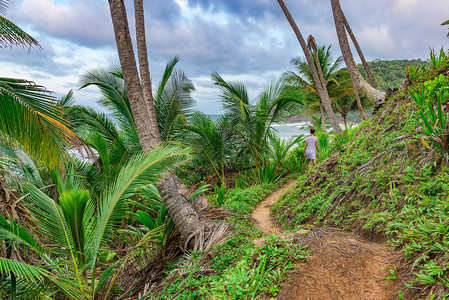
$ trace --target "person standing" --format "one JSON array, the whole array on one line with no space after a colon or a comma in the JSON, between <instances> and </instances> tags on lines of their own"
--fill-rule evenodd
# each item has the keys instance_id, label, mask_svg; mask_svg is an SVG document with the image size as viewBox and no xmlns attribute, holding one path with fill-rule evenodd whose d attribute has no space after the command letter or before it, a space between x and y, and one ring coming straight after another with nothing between
<instances>
[{"instance_id":1,"label":"person standing","mask_svg":"<svg viewBox=\"0 0 449 300\"><path fill-rule=\"evenodd\" d=\"M318 139L314 134L315 134L315 130L312 126L312 128L310 128L310 133L311 135L305 139L305 147L304 156L310 159L308 166L309 171L313 166L315 159L319 156Z\"/></svg>"}]
</instances>

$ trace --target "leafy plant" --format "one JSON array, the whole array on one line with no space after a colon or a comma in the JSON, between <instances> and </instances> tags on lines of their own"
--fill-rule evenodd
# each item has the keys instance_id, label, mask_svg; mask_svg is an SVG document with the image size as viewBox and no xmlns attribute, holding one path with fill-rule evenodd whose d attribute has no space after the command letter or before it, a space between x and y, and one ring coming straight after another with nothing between
<instances>
[{"instance_id":1,"label":"leafy plant","mask_svg":"<svg viewBox=\"0 0 449 300\"><path fill-rule=\"evenodd\" d=\"M145 249L149 242L163 230L164 226L157 227L145 234L128 254L107 267L103 266L100 258L106 243L110 241L118 222L127 212L130 197L140 190L149 182L153 182L161 177L167 168L174 165L181 154L176 148L166 146L155 148L149 154L140 153L131 158L117 176L117 180L105 189L97 204L92 198L88 190L82 189L73 178L58 183L59 196L57 200L52 199L31 184L26 185L29 194L24 201L30 211L37 226L35 230L29 232L20 223L0 217L0 240L11 248L14 243L22 245L38 257L40 264L34 265L5 258L0 258L0 273L3 283L2 288L9 287L9 294L15 295L19 292L26 292L21 296L31 297L40 294L50 297L62 294L71 299L90 299L100 296L107 297L115 283L117 277L129 260ZM32 282L33 288L29 290L26 282Z\"/></svg>"},{"instance_id":2,"label":"leafy plant","mask_svg":"<svg viewBox=\"0 0 449 300\"><path fill-rule=\"evenodd\" d=\"M449 153L447 115L443 110L443 104L449 97L449 90L448 92L449 83L443 75L431 81L426 82L424 85L426 89L423 88L419 94L410 90L409 92L417 107L423 131L427 137L440 152L441 154L446 155ZM424 146L431 148L425 141L421 140Z\"/></svg>"}]
</instances>

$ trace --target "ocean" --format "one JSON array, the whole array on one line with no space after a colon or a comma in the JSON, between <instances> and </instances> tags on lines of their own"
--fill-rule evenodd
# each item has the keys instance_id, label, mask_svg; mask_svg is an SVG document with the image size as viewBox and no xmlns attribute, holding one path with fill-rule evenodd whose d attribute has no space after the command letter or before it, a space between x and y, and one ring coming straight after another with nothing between
<instances>
[{"instance_id":1,"label":"ocean","mask_svg":"<svg viewBox=\"0 0 449 300\"><path fill-rule=\"evenodd\" d=\"M286 123L272 124L273 129L277 132L278 136L283 139L287 139L291 137L296 137L301 134L305 136L309 136L309 129L312 124L312 123L307 121L305 122ZM208 115L210 118L214 120L220 116L221 115ZM327 131L331 131L332 127L329 125L326 126ZM340 124L341 127L344 128L344 124Z\"/></svg>"}]
</instances>

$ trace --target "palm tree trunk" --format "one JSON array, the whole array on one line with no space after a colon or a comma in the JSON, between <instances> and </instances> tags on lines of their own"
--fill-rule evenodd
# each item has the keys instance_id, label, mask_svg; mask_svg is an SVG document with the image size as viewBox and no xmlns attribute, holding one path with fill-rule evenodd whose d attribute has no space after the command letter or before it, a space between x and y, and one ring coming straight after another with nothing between
<instances>
[{"instance_id":1,"label":"palm tree trunk","mask_svg":"<svg viewBox=\"0 0 449 300\"><path fill-rule=\"evenodd\" d=\"M120 62L122 69L126 89L142 149L147 150L161 142L154 110L151 117L145 101L143 90L141 85L131 41L125 7L123 0L108 0L110 8ZM193 208L184 195L179 181L173 175L169 174L158 185L164 205L165 205L176 226L186 241L192 241L191 246L197 245L198 240L210 241L203 236L206 229L209 232L217 228L223 228L222 224L218 224L206 218ZM137 31L142 34L141 28ZM201 244L196 248L202 248ZM142 42L140 38L140 47Z\"/></svg>"},{"instance_id":2,"label":"palm tree trunk","mask_svg":"<svg viewBox=\"0 0 449 300\"><path fill-rule=\"evenodd\" d=\"M341 10L342 15L344 20L344 24L347 31L354 45L363 65L368 77L370 84L373 88L376 88L376 84L366 60L359 44L345 16L343 11Z\"/></svg>"},{"instance_id":3,"label":"palm tree trunk","mask_svg":"<svg viewBox=\"0 0 449 300\"><path fill-rule=\"evenodd\" d=\"M324 130L325 128L325 117L322 102L321 104L321 99L317 99L319 100L319 104L321 116L321 125Z\"/></svg>"},{"instance_id":4,"label":"palm tree trunk","mask_svg":"<svg viewBox=\"0 0 449 300\"><path fill-rule=\"evenodd\" d=\"M315 62L321 84L321 86L327 89L327 87L322 70L320 62L316 48L316 46L315 42L314 41L315 47L313 50L312 48L312 52L314 55ZM326 130L325 123L325 119L322 104L320 99L319 104L320 102L321 117L322 115L321 125L323 130Z\"/></svg>"},{"instance_id":5,"label":"palm tree trunk","mask_svg":"<svg viewBox=\"0 0 449 300\"><path fill-rule=\"evenodd\" d=\"M351 80L354 87L354 90L358 107L359 107L360 113L363 119L366 119L364 113L359 96L357 98L358 90L377 105L379 105L385 100L385 96L383 92L378 90L374 88L365 81L358 70L351 52L346 34L344 22L344 18L342 13L340 5L339 0L331 0L332 9L334 18L334 21L341 50L346 65L350 74Z\"/></svg>"},{"instance_id":6,"label":"palm tree trunk","mask_svg":"<svg viewBox=\"0 0 449 300\"><path fill-rule=\"evenodd\" d=\"M156 114L155 109L149 68L149 64L147 54L145 27L144 15L143 2L142 0L134 0L135 14L136 35L137 43L137 48L141 82L143 93L144 101L147 107L150 119L148 121L149 124L157 124ZM157 125L153 130L154 140L160 141L161 139L159 130Z\"/></svg>"},{"instance_id":7,"label":"palm tree trunk","mask_svg":"<svg viewBox=\"0 0 449 300\"><path fill-rule=\"evenodd\" d=\"M129 31L126 12L123 0L109 0L110 9L118 52L126 89L128 96L134 120L139 137L140 142L143 149L152 148L160 142L155 131L159 129L154 128L153 124L149 123L149 115L143 94L142 86L140 85L140 81Z\"/></svg>"},{"instance_id":8,"label":"palm tree trunk","mask_svg":"<svg viewBox=\"0 0 449 300\"><path fill-rule=\"evenodd\" d=\"M337 134L341 134L342 131L336 119L334 112L333 112L330 100L326 86L323 87L316 69L314 65L314 62L309 50L308 49L305 41L300 31L287 8L283 0L277 0L283 12L291 26L301 46L310 67L311 73L319 96L333 125L333 128Z\"/></svg>"}]
</instances>

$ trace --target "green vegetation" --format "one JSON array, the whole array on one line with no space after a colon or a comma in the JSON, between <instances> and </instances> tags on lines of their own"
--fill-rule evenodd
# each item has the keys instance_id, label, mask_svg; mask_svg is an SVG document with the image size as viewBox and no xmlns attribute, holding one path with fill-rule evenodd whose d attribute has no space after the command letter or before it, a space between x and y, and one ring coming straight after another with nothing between
<instances>
[{"instance_id":1,"label":"green vegetation","mask_svg":"<svg viewBox=\"0 0 449 300\"><path fill-rule=\"evenodd\" d=\"M449 55L443 49L431 53L429 63L373 62L372 69L382 89L384 81L395 86L400 79L395 69L406 69L406 87L391 96L374 118L338 135L326 132L323 118L315 118L320 155L315 169L306 173L308 161L304 156L304 136L283 140L276 136L273 124L305 107L312 111L321 105L307 65L299 59L292 60L300 75L291 72L271 83L251 102L244 83L227 81L215 72L211 76L219 91L225 114L214 120L194 110L193 83L182 70L174 70L179 58L170 59L154 95L155 123L150 125L159 130L162 139L153 137L160 145L142 148L142 119L134 118L131 107L133 93L126 92L124 76L120 68L98 69L86 73L81 80L81 88L94 87L101 91L100 111L75 104L72 92L57 100L42 87L26 80L0 78L0 294L4 299L104 299L126 297L142 299L256 299L261 296L276 297L295 262L307 261L308 249L292 239L263 234L248 216L262 200L289 180L299 177L299 183L274 206L273 212L284 227L295 230L315 226L337 226L363 234L380 236L403 253L407 264L392 266L388 279L406 278L406 286L398 292L398 297L406 298L416 290L429 299L449 297L449 142L448 137ZM345 119L355 107L347 70L340 68L341 57L333 61L328 47L319 47L318 54L334 109ZM38 42L0 15L0 47L15 45L26 47L39 46ZM175 184L177 195L186 205L179 209L181 222L170 209L175 205L166 202L163 177L170 172L177 175L190 189ZM218 245L195 248L188 234L180 234L182 226L193 219L203 222L195 234ZM216 221L210 223L193 209L183 213L195 203L205 216ZM217 230L228 234L226 239L215 241ZM8 1L0 1L0 14L4 14ZM206 194L208 204L194 201L206 199L201 194ZM151 111L146 102L141 108Z\"/></svg>"},{"instance_id":2,"label":"green vegetation","mask_svg":"<svg viewBox=\"0 0 449 300\"><path fill-rule=\"evenodd\" d=\"M224 243L212 249L193 252L186 258L169 265L167 271L167 277L159 293L150 293L142 295L140 299L153 296L159 299L254 299L260 294L276 296L287 277L287 271L295 267L296 262L306 260L308 251L306 247L302 247L291 240L272 236L264 238L266 242L261 246L255 246L252 240L261 238L262 234L245 215L251 212L257 204L273 191L277 189L285 180L276 184L261 186L255 186L245 189L232 189L226 193L224 207L232 210L226 221L234 224L234 235Z\"/></svg>"},{"instance_id":3,"label":"green vegetation","mask_svg":"<svg viewBox=\"0 0 449 300\"><path fill-rule=\"evenodd\" d=\"M447 73L449 66L449 55L442 51L431 54L429 68L409 68L407 76L411 80L405 90L401 89L390 98L373 118L346 132L342 136L334 138L329 159L316 168L316 177L302 176L294 190L282 198L273 208L273 212L284 228L295 229L313 226L336 226L355 231L367 237L381 236L394 247L402 251L407 263L398 267L392 275L401 274L408 281L399 294L406 299L415 297L417 292L423 297L443 299L449 294L448 248L449 228L448 198L449 194L449 169L447 157L447 124L445 104L449 99Z\"/></svg>"},{"instance_id":4,"label":"green vegetation","mask_svg":"<svg viewBox=\"0 0 449 300\"><path fill-rule=\"evenodd\" d=\"M373 75L378 89L385 91L388 89L392 89L401 87L401 85L406 78L405 71L409 66L414 67L420 68L428 65L428 62L417 59L411 60L393 60L389 61L381 60L377 60L367 63ZM358 67L363 77L366 78L366 73L362 65L359 65Z\"/></svg>"},{"instance_id":5,"label":"green vegetation","mask_svg":"<svg viewBox=\"0 0 449 300\"><path fill-rule=\"evenodd\" d=\"M142 290L141 277L127 273L128 269L145 271L148 264L156 265L150 277L158 281L174 269L204 264L222 277L193 274L189 284L196 289L184 293L180 298L217 297L227 295L233 298L248 297L253 298L262 293L276 295L294 261L306 258L306 249L290 241L270 237L266 246L256 248L251 240L262 235L246 217L260 201L284 182L287 175L304 171L306 164L303 155L303 136L285 141L274 135L272 124L279 121L297 105L303 103L302 92L291 88L281 81L270 84L253 105L249 100L243 83L228 83L216 73L213 77L221 88L226 114L215 121L191 109L194 102L191 96L193 85L183 72L174 70L176 57L168 63L155 97L156 117L164 143L150 151L142 152L121 70L116 68L91 70L81 80L82 89L94 85L103 95L97 102L105 111L75 105L72 92L57 100L43 89L24 81L3 79L1 101L9 106L1 110L0 129L1 138L0 180L0 296L14 299L43 298L86 299L112 298ZM228 222L234 227L232 237L216 248L192 253L192 259L184 260L179 257L185 250L181 248L180 237L155 185L168 169L174 170L185 182L199 184L187 197L191 201L207 191L212 206L229 211ZM159 297L171 298L180 296L170 287L157 292ZM218 179L214 188L215 193L208 192L210 185L206 184L211 177ZM18 112L15 120L7 118L9 110ZM228 290L223 290L223 281L233 281ZM84 150L77 156L75 146L82 145ZM218 250L223 260L219 265L215 258ZM254 261L250 260L254 251L260 257ZM46 145L47 153L35 146ZM180 277L179 288L187 283ZM189 176L194 169L200 176Z\"/></svg>"}]
</instances>

